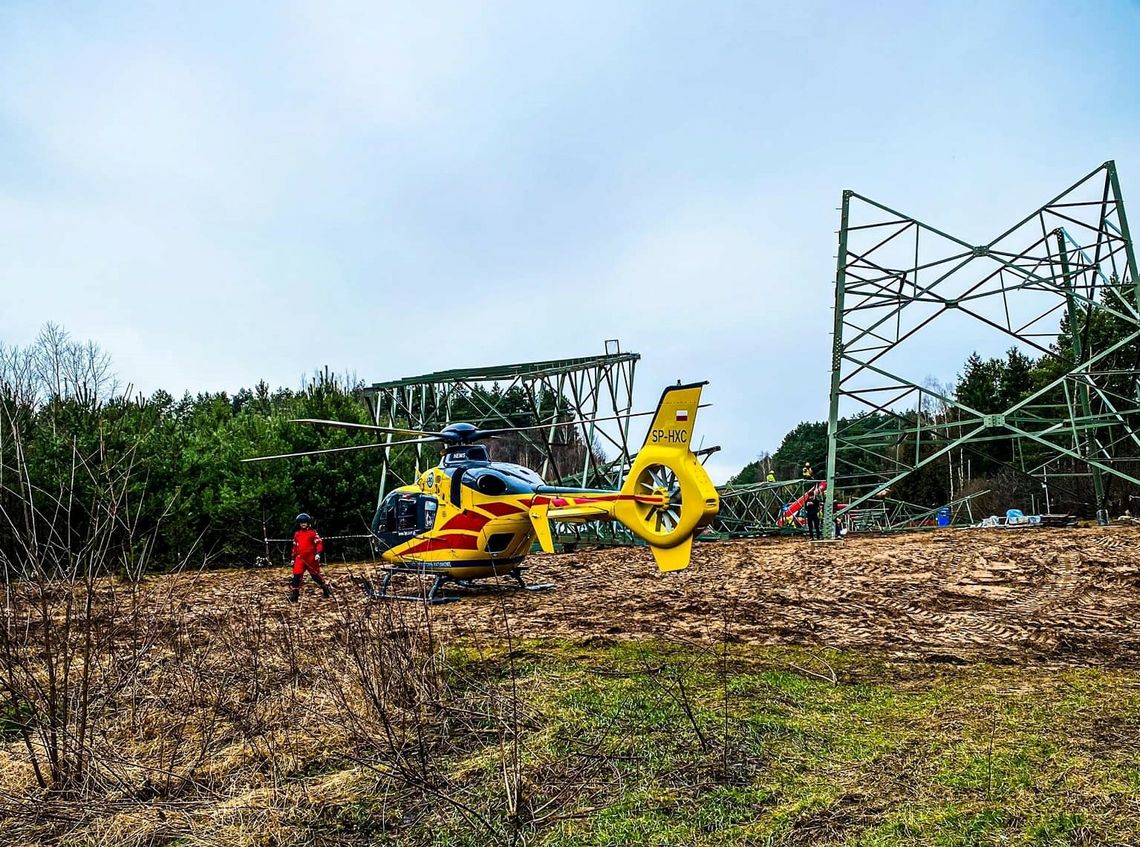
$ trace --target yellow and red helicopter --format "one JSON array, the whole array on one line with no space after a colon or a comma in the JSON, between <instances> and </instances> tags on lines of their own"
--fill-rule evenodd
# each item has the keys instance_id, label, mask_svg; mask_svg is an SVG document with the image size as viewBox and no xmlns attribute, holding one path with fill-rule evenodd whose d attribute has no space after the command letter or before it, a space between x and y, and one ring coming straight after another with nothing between
<instances>
[{"instance_id":1,"label":"yellow and red helicopter","mask_svg":"<svg viewBox=\"0 0 1140 847\"><path fill-rule=\"evenodd\" d=\"M437 442L443 445L441 464L421 474L415 482L393 490L382 499L371 526L373 549L388 566L378 596L385 594L393 574L410 573L435 577L426 599L436 602L436 591L448 581L467 585L473 580L508 575L527 588L518 569L537 538L544 552L554 552L552 522L573 524L594 521L617 520L648 545L661 572L688 567L694 534L711 522L719 510L719 494L690 445L704 382L665 388L644 441L620 491L546 485L537 472L517 464L492 461L483 441L520 429L480 429L469 423L456 423L434 432L308 419L299 422L418 436L378 447ZM256 461L309 454L301 453L250 459Z\"/></svg>"}]
</instances>

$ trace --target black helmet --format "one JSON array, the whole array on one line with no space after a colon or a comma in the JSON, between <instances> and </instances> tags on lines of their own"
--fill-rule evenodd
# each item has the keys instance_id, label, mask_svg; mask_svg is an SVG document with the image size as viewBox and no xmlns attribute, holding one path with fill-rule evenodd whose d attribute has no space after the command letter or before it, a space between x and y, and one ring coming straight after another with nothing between
<instances>
[{"instance_id":1,"label":"black helmet","mask_svg":"<svg viewBox=\"0 0 1140 847\"><path fill-rule=\"evenodd\" d=\"M295 523L299 524L303 522L311 523L313 522L311 516L307 513L301 512L295 519Z\"/></svg>"}]
</instances>

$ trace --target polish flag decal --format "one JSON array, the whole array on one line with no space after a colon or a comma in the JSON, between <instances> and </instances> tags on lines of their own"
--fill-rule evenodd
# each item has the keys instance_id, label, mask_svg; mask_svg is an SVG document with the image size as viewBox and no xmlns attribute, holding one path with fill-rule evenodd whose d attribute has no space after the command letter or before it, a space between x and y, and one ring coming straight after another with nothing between
<instances>
[{"instance_id":1,"label":"polish flag decal","mask_svg":"<svg viewBox=\"0 0 1140 847\"><path fill-rule=\"evenodd\" d=\"M678 409L676 412L676 422L687 422L689 417L688 410L684 409Z\"/></svg>"}]
</instances>

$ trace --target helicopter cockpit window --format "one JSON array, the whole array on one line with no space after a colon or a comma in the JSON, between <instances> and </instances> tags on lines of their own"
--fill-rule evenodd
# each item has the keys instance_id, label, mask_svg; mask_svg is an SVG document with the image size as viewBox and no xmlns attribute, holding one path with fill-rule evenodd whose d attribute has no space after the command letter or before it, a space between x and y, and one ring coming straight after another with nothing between
<instances>
[{"instance_id":1,"label":"helicopter cockpit window","mask_svg":"<svg viewBox=\"0 0 1140 847\"><path fill-rule=\"evenodd\" d=\"M373 532L396 532L397 520L396 516L397 510L397 504L401 495L397 492L391 492L382 502L373 523Z\"/></svg>"},{"instance_id":2,"label":"helicopter cockpit window","mask_svg":"<svg viewBox=\"0 0 1140 847\"><path fill-rule=\"evenodd\" d=\"M373 533L422 532L434 528L438 506L436 499L428 496L396 491L385 497L380 506L373 521Z\"/></svg>"},{"instance_id":3,"label":"helicopter cockpit window","mask_svg":"<svg viewBox=\"0 0 1140 847\"><path fill-rule=\"evenodd\" d=\"M416 530L416 498L413 496L406 496L400 498L396 505L396 531Z\"/></svg>"}]
</instances>

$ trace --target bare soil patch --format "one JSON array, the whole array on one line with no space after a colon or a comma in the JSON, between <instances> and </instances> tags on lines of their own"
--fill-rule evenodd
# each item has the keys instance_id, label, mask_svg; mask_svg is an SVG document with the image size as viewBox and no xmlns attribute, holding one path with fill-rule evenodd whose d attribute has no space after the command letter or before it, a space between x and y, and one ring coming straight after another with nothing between
<instances>
[{"instance_id":1,"label":"bare soil patch","mask_svg":"<svg viewBox=\"0 0 1140 847\"><path fill-rule=\"evenodd\" d=\"M853 537L832 543L790 538L697 543L689 570L659 574L645 548L616 548L528 558L529 581L557 583L548 592L487 592L434 608L432 618L440 633L491 639L502 632L504 610L515 638L722 639L765 645L800 645L871 651L888 658L925 661L1017 663L1042 662L1140 667L1140 527L1003 530L943 530L899 535ZM194 614L218 622L237 612L229 599L255 592L267 607L285 606L287 573L245 570L180 576L189 582L185 596ZM334 628L338 619L310 586L296 613L309 618L309 627ZM374 568L366 563L328 568L340 604L360 598L349 577Z\"/></svg>"}]
</instances>

